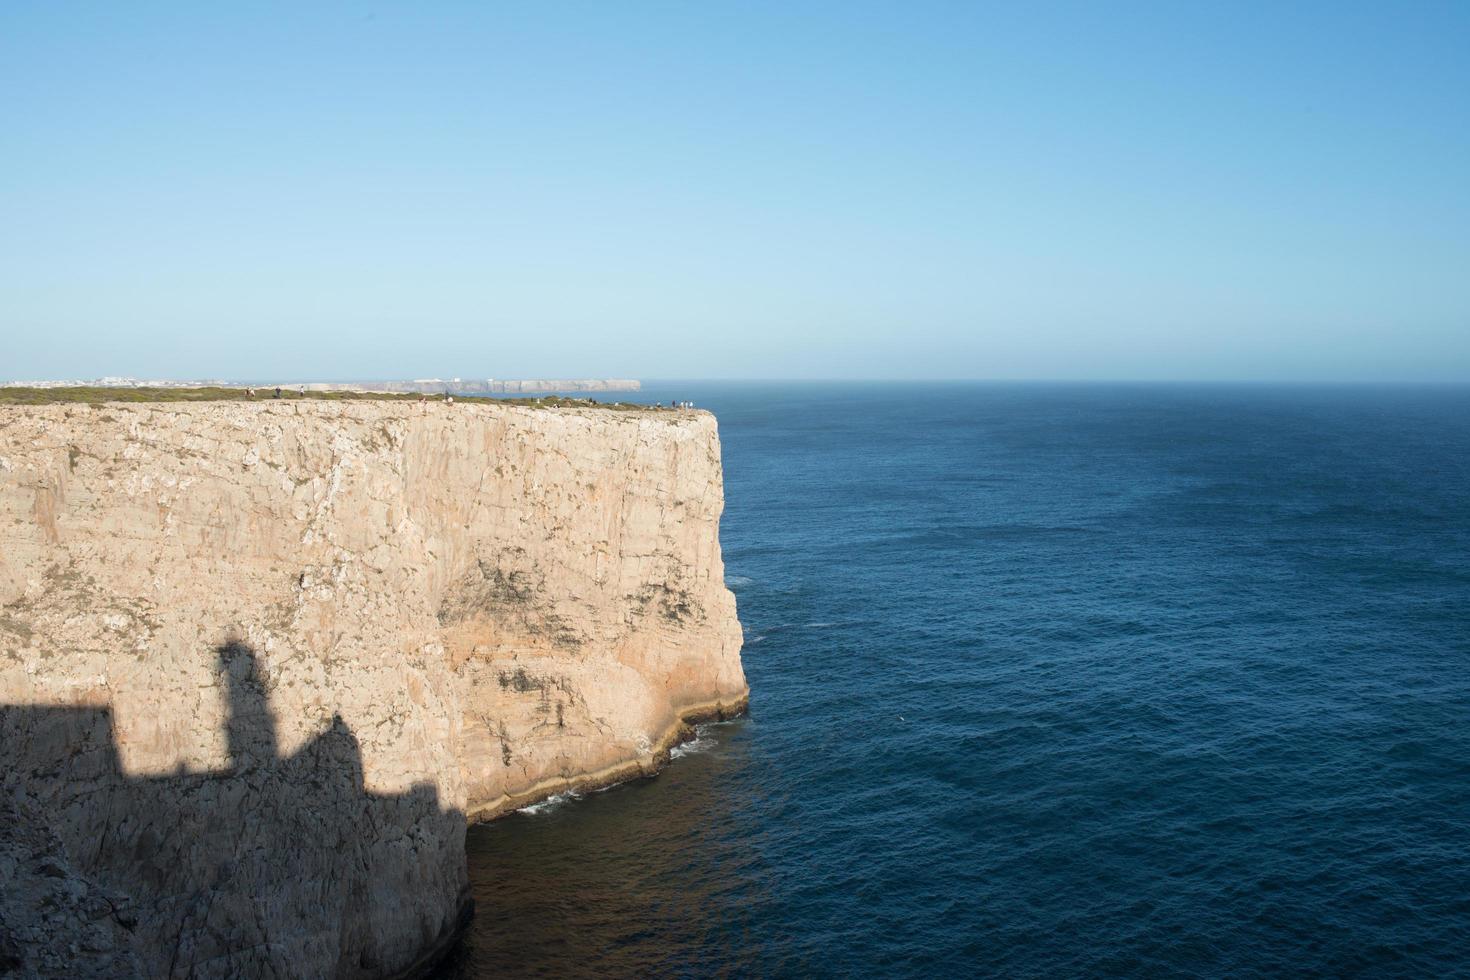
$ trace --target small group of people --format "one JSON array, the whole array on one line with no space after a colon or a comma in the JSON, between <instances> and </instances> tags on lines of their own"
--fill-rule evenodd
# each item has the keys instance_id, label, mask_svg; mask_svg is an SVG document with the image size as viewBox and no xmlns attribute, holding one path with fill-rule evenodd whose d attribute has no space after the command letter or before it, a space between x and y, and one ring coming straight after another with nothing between
<instances>
[{"instance_id":1,"label":"small group of people","mask_svg":"<svg viewBox=\"0 0 1470 980\"><path fill-rule=\"evenodd\" d=\"M246 386L245 391L247 398L254 398L256 395L256 389L250 386ZM282 398L283 390L279 385L274 388L274 398L278 399ZM306 396L306 387L303 385L299 387L299 396L303 398Z\"/></svg>"},{"instance_id":2,"label":"small group of people","mask_svg":"<svg viewBox=\"0 0 1470 980\"><path fill-rule=\"evenodd\" d=\"M694 403L691 401L672 401L668 404L671 409L682 410L690 410L694 408ZM664 407L660 401L655 407L660 408Z\"/></svg>"}]
</instances>

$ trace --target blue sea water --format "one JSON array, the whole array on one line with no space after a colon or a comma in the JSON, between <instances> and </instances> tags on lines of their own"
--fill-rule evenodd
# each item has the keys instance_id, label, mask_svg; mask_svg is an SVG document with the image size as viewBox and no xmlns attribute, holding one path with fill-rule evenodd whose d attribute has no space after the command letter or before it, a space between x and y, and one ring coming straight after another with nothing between
<instances>
[{"instance_id":1,"label":"blue sea water","mask_svg":"<svg viewBox=\"0 0 1470 980\"><path fill-rule=\"evenodd\" d=\"M745 631L751 717L705 729L663 775L470 829L468 845L478 915L450 973L459 976L1470 976L1470 388L1109 385L690 385L646 390L644 400L690 397L719 414L727 481L723 550Z\"/></svg>"}]
</instances>

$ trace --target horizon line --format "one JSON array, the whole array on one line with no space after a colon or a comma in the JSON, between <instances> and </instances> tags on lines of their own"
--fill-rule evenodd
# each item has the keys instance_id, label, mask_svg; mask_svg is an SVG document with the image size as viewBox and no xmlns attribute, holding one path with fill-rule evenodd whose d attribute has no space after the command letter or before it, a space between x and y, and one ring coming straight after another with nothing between
<instances>
[{"instance_id":1,"label":"horizon line","mask_svg":"<svg viewBox=\"0 0 1470 980\"><path fill-rule=\"evenodd\" d=\"M558 377L497 377L492 380L519 383L533 383L559 380L596 381L635 381L641 384L735 383L752 384L1043 384L1152 385L1431 386L1470 386L1470 377L1442 379L1390 378L1315 378L1083 377L891 377L869 376L847 377L673 376L640 378L569 375ZM30 385L90 387L129 387L125 385L98 385L103 380L126 380L140 387L155 382L181 386L221 384L236 385L390 383L447 383L484 380L477 376L414 379L379 376L326 378L318 376L268 379L213 377L141 377L105 375L98 377L69 379L21 378L0 380L0 385L19 387Z\"/></svg>"}]
</instances>

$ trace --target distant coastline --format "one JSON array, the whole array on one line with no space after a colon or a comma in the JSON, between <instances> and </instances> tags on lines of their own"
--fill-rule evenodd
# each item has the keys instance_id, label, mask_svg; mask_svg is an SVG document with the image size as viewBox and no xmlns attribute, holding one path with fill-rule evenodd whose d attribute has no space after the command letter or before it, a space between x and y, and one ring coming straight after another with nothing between
<instances>
[{"instance_id":1,"label":"distant coastline","mask_svg":"<svg viewBox=\"0 0 1470 980\"><path fill-rule=\"evenodd\" d=\"M61 388L84 387L165 389L210 387L223 388L266 387L281 385L316 392L450 393L463 394L518 394L564 392L639 391L642 382L631 379L537 379L515 380L489 379L434 379L357 381L341 382L262 381L188 380L144 380L128 377L104 377L90 380L13 381L0 383L3 388Z\"/></svg>"},{"instance_id":2,"label":"distant coastline","mask_svg":"<svg viewBox=\"0 0 1470 980\"><path fill-rule=\"evenodd\" d=\"M568 392L617 391L639 391L642 383L631 379L538 379L524 380L468 379L419 379L407 381L375 381L332 383L307 383L303 386L309 391L350 391L428 393L448 391L465 394L512 394Z\"/></svg>"}]
</instances>

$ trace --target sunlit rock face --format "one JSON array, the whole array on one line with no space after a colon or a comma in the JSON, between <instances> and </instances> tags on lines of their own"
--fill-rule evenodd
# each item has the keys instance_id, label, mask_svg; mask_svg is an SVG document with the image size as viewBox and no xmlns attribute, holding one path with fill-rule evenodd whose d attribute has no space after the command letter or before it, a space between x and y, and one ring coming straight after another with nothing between
<instances>
[{"instance_id":1,"label":"sunlit rock face","mask_svg":"<svg viewBox=\"0 0 1470 980\"><path fill-rule=\"evenodd\" d=\"M112 974L134 961L149 975L392 975L419 970L450 943L465 914L464 820L492 816L557 791L657 769L688 719L739 711L746 697L733 597L724 586L717 531L723 499L716 423L708 413L524 408L504 405L271 399L261 401L0 408L0 799L16 817L0 826L0 962L35 972ZM37 938L61 930L81 937L69 943Z\"/></svg>"}]
</instances>

